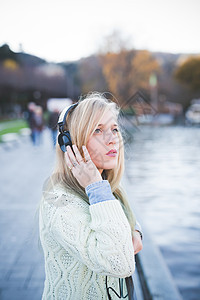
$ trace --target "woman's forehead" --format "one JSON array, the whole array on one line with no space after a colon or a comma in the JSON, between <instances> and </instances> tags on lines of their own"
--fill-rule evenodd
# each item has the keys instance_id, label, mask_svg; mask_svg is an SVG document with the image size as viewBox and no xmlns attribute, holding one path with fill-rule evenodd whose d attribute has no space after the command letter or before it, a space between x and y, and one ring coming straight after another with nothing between
<instances>
[{"instance_id":1,"label":"woman's forehead","mask_svg":"<svg viewBox=\"0 0 200 300\"><path fill-rule=\"evenodd\" d=\"M109 111L105 113L100 119L98 123L98 126L102 125L100 126L104 126L103 125L105 126L112 125L116 124L114 125L118 125L117 123L117 119L116 115L112 112Z\"/></svg>"}]
</instances>

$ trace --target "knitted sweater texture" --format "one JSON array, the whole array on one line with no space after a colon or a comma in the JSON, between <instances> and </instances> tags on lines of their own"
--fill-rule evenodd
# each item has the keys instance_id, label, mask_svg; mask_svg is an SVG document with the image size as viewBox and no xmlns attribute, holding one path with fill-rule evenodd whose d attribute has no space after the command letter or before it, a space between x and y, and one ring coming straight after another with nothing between
<instances>
[{"instance_id":1,"label":"knitted sweater texture","mask_svg":"<svg viewBox=\"0 0 200 300\"><path fill-rule=\"evenodd\" d=\"M124 278L132 275L135 269L134 251L133 246L130 226L119 201L115 199L100 202L90 205L78 196L71 193L57 185L50 197L43 197L40 206L39 220L40 234L40 238L43 249L45 262L45 275L46 275L42 300L101 300L108 299L107 296L105 280L107 275L108 282L108 286L114 288L119 294L118 278ZM119 299L112 291L112 299ZM125 291L126 293L126 286L124 286Z\"/></svg>"}]
</instances>

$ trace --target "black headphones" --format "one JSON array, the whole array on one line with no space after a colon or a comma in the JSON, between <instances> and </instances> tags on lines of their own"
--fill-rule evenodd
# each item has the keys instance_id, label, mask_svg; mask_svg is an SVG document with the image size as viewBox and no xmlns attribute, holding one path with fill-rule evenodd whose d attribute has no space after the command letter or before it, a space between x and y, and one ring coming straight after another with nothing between
<instances>
[{"instance_id":1,"label":"black headphones","mask_svg":"<svg viewBox=\"0 0 200 300\"><path fill-rule=\"evenodd\" d=\"M61 113L59 117L58 123L59 127L59 130L60 134L58 136L58 144L59 144L62 151L65 152L66 152L66 147L69 145L73 151L72 145L72 141L71 138L70 133L67 129L67 132L64 128L67 116L69 112L70 111L80 103L78 102L69 107L65 108Z\"/></svg>"}]
</instances>

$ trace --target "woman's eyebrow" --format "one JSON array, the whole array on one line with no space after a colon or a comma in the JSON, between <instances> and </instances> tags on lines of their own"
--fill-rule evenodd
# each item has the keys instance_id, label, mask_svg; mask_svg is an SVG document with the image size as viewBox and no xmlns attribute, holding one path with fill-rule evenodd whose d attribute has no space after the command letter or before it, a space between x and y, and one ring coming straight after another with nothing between
<instances>
[{"instance_id":1,"label":"woman's eyebrow","mask_svg":"<svg viewBox=\"0 0 200 300\"><path fill-rule=\"evenodd\" d=\"M104 127L106 125L102 124L98 124L98 126L100 126ZM113 126L117 126L119 125L115 123L113 124L111 125Z\"/></svg>"}]
</instances>

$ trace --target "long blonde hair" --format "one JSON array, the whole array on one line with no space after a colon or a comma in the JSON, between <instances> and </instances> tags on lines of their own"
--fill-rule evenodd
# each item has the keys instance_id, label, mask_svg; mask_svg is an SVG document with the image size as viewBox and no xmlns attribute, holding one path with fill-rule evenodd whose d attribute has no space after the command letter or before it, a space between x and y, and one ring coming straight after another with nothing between
<instances>
[{"instance_id":1,"label":"long blonde hair","mask_svg":"<svg viewBox=\"0 0 200 300\"><path fill-rule=\"evenodd\" d=\"M117 119L121 108L114 102L107 98L102 94L94 92L89 94L83 99L79 100L79 104L69 112L66 119L65 130L69 130L71 136L72 144L76 144L82 157L84 158L82 147L83 145L87 145L88 140L95 130L101 118L108 110L112 112L114 116ZM120 183L124 170L124 146L122 134L119 129L118 135L119 139L119 149L118 162L114 169L106 170L102 173L105 179L109 181L113 195L119 200L129 221L133 233L134 230L135 222L135 218L128 203L126 194ZM75 194L77 194L89 204L89 200L84 188L80 185L66 164L64 154L57 143L56 148L56 166L50 179L53 184L61 183L63 187Z\"/></svg>"}]
</instances>

